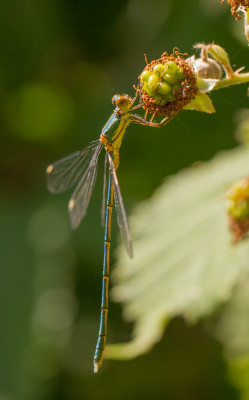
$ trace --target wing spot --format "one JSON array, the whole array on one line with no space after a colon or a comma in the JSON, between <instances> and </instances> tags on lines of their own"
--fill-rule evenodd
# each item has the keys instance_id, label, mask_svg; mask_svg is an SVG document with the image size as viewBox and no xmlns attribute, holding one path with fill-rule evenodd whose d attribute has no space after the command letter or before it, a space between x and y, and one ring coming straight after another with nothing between
<instances>
[{"instance_id":1,"label":"wing spot","mask_svg":"<svg viewBox=\"0 0 249 400\"><path fill-rule=\"evenodd\" d=\"M54 168L53 165L49 165L47 168L47 170L46 170L48 174L52 172Z\"/></svg>"},{"instance_id":2,"label":"wing spot","mask_svg":"<svg viewBox=\"0 0 249 400\"><path fill-rule=\"evenodd\" d=\"M70 199L68 206L69 210L72 210L74 207L75 203L74 199Z\"/></svg>"}]
</instances>

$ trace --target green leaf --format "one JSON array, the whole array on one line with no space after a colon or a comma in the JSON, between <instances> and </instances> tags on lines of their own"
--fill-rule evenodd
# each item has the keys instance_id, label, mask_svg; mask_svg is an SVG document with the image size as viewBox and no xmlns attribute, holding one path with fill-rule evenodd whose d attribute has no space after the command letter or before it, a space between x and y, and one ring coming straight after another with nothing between
<instances>
[{"instance_id":1,"label":"green leaf","mask_svg":"<svg viewBox=\"0 0 249 400\"><path fill-rule=\"evenodd\" d=\"M214 113L215 111L214 107L211 100L208 95L204 94L200 94L193 100L184 107L185 110L191 110L200 111L208 113Z\"/></svg>"},{"instance_id":2,"label":"green leaf","mask_svg":"<svg viewBox=\"0 0 249 400\"><path fill-rule=\"evenodd\" d=\"M218 45L213 43L214 44L209 45L208 49L207 49L209 54L210 53L216 60L220 62L223 66L228 67L232 69L228 55L224 48Z\"/></svg>"},{"instance_id":3,"label":"green leaf","mask_svg":"<svg viewBox=\"0 0 249 400\"><path fill-rule=\"evenodd\" d=\"M243 277L234 290L233 296L231 299L222 311L222 313L211 330L212 330L215 335L223 344L226 354L229 359L235 359L249 353L249 317L248 319L249 311L249 274L243 274Z\"/></svg>"},{"instance_id":4,"label":"green leaf","mask_svg":"<svg viewBox=\"0 0 249 400\"><path fill-rule=\"evenodd\" d=\"M213 326L209 328L216 338L222 343L227 361L230 380L236 388L243 393L242 398L244 399L248 399L249 391L249 317L249 274L243 274L239 283L236 287L232 298L224 308L222 311L221 315Z\"/></svg>"},{"instance_id":5,"label":"green leaf","mask_svg":"<svg viewBox=\"0 0 249 400\"><path fill-rule=\"evenodd\" d=\"M235 133L238 140L238 141L247 145L249 144L249 110L247 109L240 109L236 114L237 128Z\"/></svg>"},{"instance_id":6,"label":"green leaf","mask_svg":"<svg viewBox=\"0 0 249 400\"><path fill-rule=\"evenodd\" d=\"M243 278L245 272L249 272L249 243L246 239L236 245L232 244L225 208L225 194L229 185L249 173L249 149L241 146L233 150L221 153L209 162L190 168L167 180L155 193L152 198L141 204L135 210L131 219L131 228L134 240L134 259L130 261L121 245L118 250L118 262L113 275L115 285L112 291L113 298L123 304L125 319L134 322L133 339L128 343L109 346L106 355L110 358L132 358L149 350L162 336L166 323L172 318L180 315L192 323L211 314L223 303L227 302L232 295L234 286Z\"/></svg>"}]
</instances>

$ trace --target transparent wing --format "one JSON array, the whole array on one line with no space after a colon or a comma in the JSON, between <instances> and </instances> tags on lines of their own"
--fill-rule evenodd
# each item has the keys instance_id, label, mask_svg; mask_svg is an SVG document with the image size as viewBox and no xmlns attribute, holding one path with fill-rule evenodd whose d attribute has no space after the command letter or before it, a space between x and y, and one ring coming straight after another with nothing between
<instances>
[{"instance_id":1,"label":"transparent wing","mask_svg":"<svg viewBox=\"0 0 249 400\"><path fill-rule=\"evenodd\" d=\"M71 225L73 229L76 229L79 225L81 221L84 217L86 213L87 209L93 190L96 179L98 162L99 155L103 146L102 143L99 142L98 146L95 149L88 167L81 178L69 202L68 209L69 207L69 213Z\"/></svg>"},{"instance_id":2,"label":"transparent wing","mask_svg":"<svg viewBox=\"0 0 249 400\"><path fill-rule=\"evenodd\" d=\"M104 169L104 173L103 188L102 200L101 215L101 225L104 226L105 222L106 204L106 199L107 181L107 168L108 160L107 151L105 155Z\"/></svg>"},{"instance_id":3,"label":"transparent wing","mask_svg":"<svg viewBox=\"0 0 249 400\"><path fill-rule=\"evenodd\" d=\"M117 177L116 170L111 156L108 152L108 156L109 162L112 172L114 188L114 193L115 209L116 207L118 225L120 230L124 245L126 249L128 254L131 258L133 257L133 253L132 240L129 226L128 221L125 210Z\"/></svg>"},{"instance_id":4,"label":"transparent wing","mask_svg":"<svg viewBox=\"0 0 249 400\"><path fill-rule=\"evenodd\" d=\"M84 173L90 162L91 157L96 149L99 145L99 141L93 143L88 147L81 151L77 151L66 157L57 161L53 164L49 165L46 171L47 185L48 190L53 193L61 193L68 190L76 185L79 181Z\"/></svg>"}]
</instances>

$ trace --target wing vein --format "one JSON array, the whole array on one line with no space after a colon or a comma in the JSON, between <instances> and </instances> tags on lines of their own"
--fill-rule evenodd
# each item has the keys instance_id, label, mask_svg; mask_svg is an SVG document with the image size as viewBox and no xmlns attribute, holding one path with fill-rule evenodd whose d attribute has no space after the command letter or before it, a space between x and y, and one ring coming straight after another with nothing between
<instances>
[{"instance_id":1,"label":"wing vein","mask_svg":"<svg viewBox=\"0 0 249 400\"><path fill-rule=\"evenodd\" d=\"M120 230L124 245L126 249L128 254L132 259L133 255L133 252L132 241L128 220L126 214L124 205L119 185L115 167L111 156L109 152L108 153L108 158L113 178L114 190L114 198L115 206L117 214L117 219L118 225Z\"/></svg>"}]
</instances>

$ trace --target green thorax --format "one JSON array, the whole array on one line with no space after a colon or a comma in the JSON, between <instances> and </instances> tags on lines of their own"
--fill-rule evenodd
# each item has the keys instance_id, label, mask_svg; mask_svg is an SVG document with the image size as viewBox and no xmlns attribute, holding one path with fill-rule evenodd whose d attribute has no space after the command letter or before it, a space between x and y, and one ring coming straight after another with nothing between
<instances>
[{"instance_id":1,"label":"green thorax","mask_svg":"<svg viewBox=\"0 0 249 400\"><path fill-rule=\"evenodd\" d=\"M111 144L113 148L120 148L122 141L126 128L129 124L132 121L131 116L128 112L122 113L123 114L114 112L109 119L103 128L101 134L107 138L109 143Z\"/></svg>"}]
</instances>

